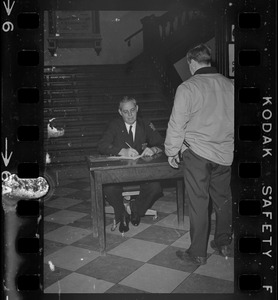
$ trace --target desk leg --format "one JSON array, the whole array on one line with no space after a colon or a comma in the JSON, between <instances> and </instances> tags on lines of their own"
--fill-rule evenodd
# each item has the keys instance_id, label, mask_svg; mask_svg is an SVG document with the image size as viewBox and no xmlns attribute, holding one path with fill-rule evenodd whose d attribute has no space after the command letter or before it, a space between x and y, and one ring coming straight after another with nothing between
<instances>
[{"instance_id":1,"label":"desk leg","mask_svg":"<svg viewBox=\"0 0 278 300\"><path fill-rule=\"evenodd\" d=\"M97 214L97 208L96 199L95 184L95 180L91 172L90 173L90 180L91 198L91 215L92 223L93 237L97 237L98 235L98 231Z\"/></svg>"},{"instance_id":2,"label":"desk leg","mask_svg":"<svg viewBox=\"0 0 278 300\"><path fill-rule=\"evenodd\" d=\"M98 231L99 237L98 235L99 240L100 250L101 255L106 255L106 237L105 232L104 205L102 187L101 180L97 178L99 177L96 174L95 181L96 200L97 208L97 215Z\"/></svg>"},{"instance_id":3,"label":"desk leg","mask_svg":"<svg viewBox=\"0 0 278 300\"><path fill-rule=\"evenodd\" d=\"M178 226L181 228L185 227L184 226L184 200L183 181L182 179L178 179L177 182L176 194L177 196L177 208Z\"/></svg>"}]
</instances>

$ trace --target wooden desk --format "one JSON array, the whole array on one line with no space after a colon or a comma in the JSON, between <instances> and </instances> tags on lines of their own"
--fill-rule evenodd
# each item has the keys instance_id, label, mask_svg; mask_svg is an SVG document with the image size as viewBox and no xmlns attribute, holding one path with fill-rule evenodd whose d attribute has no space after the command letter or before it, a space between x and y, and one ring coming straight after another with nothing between
<instances>
[{"instance_id":1,"label":"wooden desk","mask_svg":"<svg viewBox=\"0 0 278 300\"><path fill-rule=\"evenodd\" d=\"M178 169L174 169L169 166L167 158L164 153L159 154L151 157L140 158L136 160L128 160L124 159L120 160L116 160L108 159L103 157L89 156L86 157L90 175L91 197L92 206L91 211L93 234L93 236L99 238L100 250L101 254L105 254L106 246L105 223L105 213L103 195L103 184L123 183L143 181L155 181L171 179L177 179L176 191L177 199L177 206L178 226L184 226L184 203L183 180L183 172L181 167Z\"/></svg>"}]
</instances>

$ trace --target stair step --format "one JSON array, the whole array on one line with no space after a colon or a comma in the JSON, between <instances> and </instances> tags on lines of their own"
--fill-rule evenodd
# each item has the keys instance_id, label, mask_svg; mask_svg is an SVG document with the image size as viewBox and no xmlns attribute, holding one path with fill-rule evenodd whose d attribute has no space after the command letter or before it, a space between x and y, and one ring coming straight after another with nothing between
<instances>
[{"instance_id":1,"label":"stair step","mask_svg":"<svg viewBox=\"0 0 278 300\"><path fill-rule=\"evenodd\" d=\"M75 66L62 66L48 67L50 66L44 68L44 75L46 79L53 80L65 79L72 78L76 80L80 79L81 80L91 78L100 78L102 77L107 79L114 78L118 78L121 76L129 76L133 74L141 74L139 73L145 74L152 73L152 70L146 68L145 64L136 64L136 72L134 72L134 64L130 63L129 64L99 65Z\"/></svg>"},{"instance_id":2,"label":"stair step","mask_svg":"<svg viewBox=\"0 0 278 300\"><path fill-rule=\"evenodd\" d=\"M45 68L44 81L44 108L45 136L47 136L47 124L51 118L56 118L56 123L54 126L65 129L65 135L55 138L45 139L45 151L50 154L51 165L59 164L60 165L67 164L84 163L86 155L98 154L98 144L108 123L113 119L118 116L118 102L125 96L135 97L140 108L139 114L152 121L157 130L164 136L169 118L170 110L166 103L162 90L152 71L144 66L136 66L136 71L133 63L128 65L106 66L73 66L49 68Z\"/></svg>"},{"instance_id":3,"label":"stair step","mask_svg":"<svg viewBox=\"0 0 278 300\"><path fill-rule=\"evenodd\" d=\"M85 89L83 89L68 87L61 90L57 89L58 90L52 89L44 89L44 96L46 99L49 98L53 98L53 96L58 97L70 97L68 96L75 97L73 96L80 97L84 96L101 95L112 95L110 94L119 95L132 95L134 92L134 87L126 86L128 87L120 86L117 86L113 87L88 87ZM143 92L149 92L147 93L154 92L152 93L157 92L157 88L153 86L146 86L136 90Z\"/></svg>"},{"instance_id":4,"label":"stair step","mask_svg":"<svg viewBox=\"0 0 278 300\"><path fill-rule=\"evenodd\" d=\"M88 78L87 77L85 81L70 79L59 81L44 82L44 87L45 89L52 88L50 89L63 88L71 88L94 87L103 87L101 86L108 87L121 86L144 87L145 85L152 86L159 86L159 83L149 79L145 77L140 80L141 81L137 80L139 79L126 77L127 78L117 78L108 81L107 78L102 79L94 79L88 80Z\"/></svg>"},{"instance_id":5,"label":"stair step","mask_svg":"<svg viewBox=\"0 0 278 300\"><path fill-rule=\"evenodd\" d=\"M44 99L44 107L49 107L64 106L64 105L68 107L70 106L74 106L78 105L81 106L92 105L96 106L103 105L111 105L116 104L117 106L119 102L124 96L125 95L118 96L114 96L110 95L112 96L92 96L76 97L60 98ZM163 100L160 93L149 93L151 94L141 95L143 94L137 95L132 95L136 100L138 104L138 105L147 104L151 102L154 103L161 103Z\"/></svg>"},{"instance_id":6,"label":"stair step","mask_svg":"<svg viewBox=\"0 0 278 300\"><path fill-rule=\"evenodd\" d=\"M75 127L76 126L83 124L83 125L92 124L101 120L105 120L108 122L118 116L118 114L114 111L112 112L106 112L104 113L100 112L92 114L92 113L86 115L85 113L82 117L81 115L77 113L75 114L73 113L69 115L61 115L61 113L45 113L45 121L47 124L49 120L53 118L58 118L61 123L68 124L75 123ZM141 113L146 118L144 119L155 120L156 117L160 117L169 118L169 112L163 109L159 110L158 109L144 110L142 108Z\"/></svg>"},{"instance_id":7,"label":"stair step","mask_svg":"<svg viewBox=\"0 0 278 300\"><path fill-rule=\"evenodd\" d=\"M69 119L65 120L58 118L58 119L62 125L57 126L65 128L66 132L64 133L73 132L87 132L105 128L109 121L107 120L102 119L104 118L97 120L90 120L90 122L86 124L83 122L69 122ZM159 116L154 116L149 120L156 126L154 127L158 127L168 123L169 117L167 116L161 116L157 115ZM49 122L46 118L45 123ZM66 121L64 122L61 121Z\"/></svg>"},{"instance_id":8,"label":"stair step","mask_svg":"<svg viewBox=\"0 0 278 300\"><path fill-rule=\"evenodd\" d=\"M75 104L71 104L63 102L63 105L55 106L53 104L51 105L47 103L44 104L44 109L47 111L51 111L55 112L62 111L60 112L69 111L67 112L74 111L81 111L79 112L91 110L92 111L103 111L112 110L111 106L115 112L115 106L116 108L116 112L118 107L118 102L107 102L97 103L93 102L80 105ZM140 109L143 108L147 109L148 108L157 107L157 105L161 104L161 100L159 99L153 99L155 100L141 102L137 104L140 105Z\"/></svg>"},{"instance_id":9,"label":"stair step","mask_svg":"<svg viewBox=\"0 0 278 300\"><path fill-rule=\"evenodd\" d=\"M112 115L117 114L117 105L115 108L111 108L111 106L107 107L103 107L99 108L95 107L81 106L83 107L74 107L54 108L44 108L44 115L46 116L50 116L65 115L66 116L71 115L69 116L80 115L85 116L89 115L92 117L101 113L104 118L106 116L104 115L114 114ZM143 113L147 111L149 112L158 111L165 111L167 110L163 107L155 107L149 106L151 107L146 107L140 108L140 109Z\"/></svg>"},{"instance_id":10,"label":"stair step","mask_svg":"<svg viewBox=\"0 0 278 300\"><path fill-rule=\"evenodd\" d=\"M94 131L87 134L70 134L55 138L50 139L44 143L48 149L53 149L56 147L65 145L69 145L69 144L74 146L80 144L80 147L84 145L82 144L86 144L90 145L93 143L97 143L101 138L103 134L103 130L98 130L100 131ZM166 127L160 127L155 129L157 130L157 131L161 133L166 131Z\"/></svg>"}]
</instances>

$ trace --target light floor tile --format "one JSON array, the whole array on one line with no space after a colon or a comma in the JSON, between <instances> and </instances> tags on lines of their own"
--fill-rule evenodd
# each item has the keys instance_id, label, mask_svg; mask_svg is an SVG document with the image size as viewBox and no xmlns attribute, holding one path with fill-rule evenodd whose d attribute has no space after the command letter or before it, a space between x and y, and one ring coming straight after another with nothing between
<instances>
[{"instance_id":1,"label":"light floor tile","mask_svg":"<svg viewBox=\"0 0 278 300\"><path fill-rule=\"evenodd\" d=\"M141 261L146 262L167 247L167 245L164 245L156 243L131 238L129 239L118 246L109 251L108 253L111 254L117 255L123 257L137 260Z\"/></svg>"},{"instance_id":2,"label":"light floor tile","mask_svg":"<svg viewBox=\"0 0 278 300\"><path fill-rule=\"evenodd\" d=\"M124 232L124 237L129 238L134 236L139 233L143 231L147 228L151 226L151 224L141 223L140 222L139 226L134 226L130 224L129 225L129 231L125 233ZM113 231L111 231L111 228L112 224L110 224L106 226L106 232L107 232L112 234L121 235L123 234L119 232L119 225L117 225L117 228Z\"/></svg>"},{"instance_id":3,"label":"light floor tile","mask_svg":"<svg viewBox=\"0 0 278 300\"><path fill-rule=\"evenodd\" d=\"M73 206L82 202L82 200L78 200L64 197L57 198L57 199L45 202L44 206L51 207L61 209L65 209L71 206Z\"/></svg>"},{"instance_id":4,"label":"light floor tile","mask_svg":"<svg viewBox=\"0 0 278 300\"><path fill-rule=\"evenodd\" d=\"M95 278L80 274L74 273L71 274L56 282L44 290L45 293L54 293L58 294L63 293L85 293L89 294L94 293L103 293L113 286L114 284L103 280L99 280Z\"/></svg>"},{"instance_id":5,"label":"light floor tile","mask_svg":"<svg viewBox=\"0 0 278 300\"><path fill-rule=\"evenodd\" d=\"M186 249L188 249L190 246L191 245L190 232L185 233L182 237L178 239L173 243L170 245L172 246L181 248ZM210 234L208 244L207 253L214 253L215 251L210 246L210 241L214 239L214 236Z\"/></svg>"},{"instance_id":6,"label":"light floor tile","mask_svg":"<svg viewBox=\"0 0 278 300\"><path fill-rule=\"evenodd\" d=\"M44 220L47 221L65 225L75 222L75 221L84 217L88 214L84 213L74 211L66 210L65 210L61 210L45 217Z\"/></svg>"},{"instance_id":7,"label":"light floor tile","mask_svg":"<svg viewBox=\"0 0 278 300\"><path fill-rule=\"evenodd\" d=\"M54 265L64 269L74 271L81 267L90 262L99 256L99 252L89 250L71 246L67 246L49 255L44 258L44 262L47 263L51 261Z\"/></svg>"},{"instance_id":8,"label":"light floor tile","mask_svg":"<svg viewBox=\"0 0 278 300\"><path fill-rule=\"evenodd\" d=\"M198 268L194 273L202 275L208 276L225 280L233 281L234 279L234 259L230 257L226 258L222 256L218 255L211 255L208 259L206 265L203 265Z\"/></svg>"},{"instance_id":9,"label":"light floor tile","mask_svg":"<svg viewBox=\"0 0 278 300\"><path fill-rule=\"evenodd\" d=\"M177 205L176 203L171 201L167 202L168 201L157 200L152 207L152 209L154 209L158 211L158 212L171 213L175 212L177 209Z\"/></svg>"},{"instance_id":10,"label":"light floor tile","mask_svg":"<svg viewBox=\"0 0 278 300\"><path fill-rule=\"evenodd\" d=\"M56 189L54 193L55 196L63 196L73 193L77 191L78 190L74 188L60 187Z\"/></svg>"},{"instance_id":11,"label":"light floor tile","mask_svg":"<svg viewBox=\"0 0 278 300\"><path fill-rule=\"evenodd\" d=\"M163 244L169 245L182 236L185 232L185 231L178 229L171 228L153 225L148 228L142 232L137 234L134 238L153 242Z\"/></svg>"},{"instance_id":12,"label":"light floor tile","mask_svg":"<svg viewBox=\"0 0 278 300\"><path fill-rule=\"evenodd\" d=\"M156 225L172 228L187 230L189 230L189 218L188 216L184 216L184 226L179 226L178 223L178 219L176 214L171 214L156 223Z\"/></svg>"},{"instance_id":13,"label":"light floor tile","mask_svg":"<svg viewBox=\"0 0 278 300\"><path fill-rule=\"evenodd\" d=\"M58 242L66 244L71 244L79 240L92 233L92 230L85 229L69 226L63 226L44 235L44 238L55 242Z\"/></svg>"},{"instance_id":14,"label":"light floor tile","mask_svg":"<svg viewBox=\"0 0 278 300\"><path fill-rule=\"evenodd\" d=\"M141 267L134 272L119 283L119 284L128 286L134 288L152 293L170 293L182 282L191 274L189 273L180 271L167 268L160 266L153 265L146 263Z\"/></svg>"}]
</instances>

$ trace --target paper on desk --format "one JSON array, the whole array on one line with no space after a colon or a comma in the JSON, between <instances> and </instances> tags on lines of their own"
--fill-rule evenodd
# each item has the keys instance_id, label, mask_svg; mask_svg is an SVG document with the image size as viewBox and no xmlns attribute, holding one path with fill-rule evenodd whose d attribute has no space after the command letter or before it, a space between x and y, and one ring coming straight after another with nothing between
<instances>
[{"instance_id":1,"label":"paper on desk","mask_svg":"<svg viewBox=\"0 0 278 300\"><path fill-rule=\"evenodd\" d=\"M123 159L127 159L131 160L129 159L135 160L143 156L141 155L143 154L135 156L134 157L126 156L109 156L106 158L111 159L117 159L119 160Z\"/></svg>"}]
</instances>

